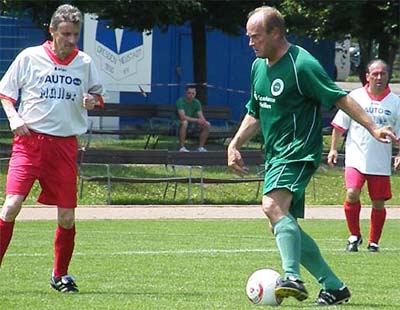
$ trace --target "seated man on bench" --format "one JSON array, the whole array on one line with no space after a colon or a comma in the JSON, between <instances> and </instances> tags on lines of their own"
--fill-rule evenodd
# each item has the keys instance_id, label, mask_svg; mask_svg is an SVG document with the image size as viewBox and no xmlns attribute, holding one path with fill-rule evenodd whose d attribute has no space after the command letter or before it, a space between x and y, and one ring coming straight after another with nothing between
<instances>
[{"instance_id":1,"label":"seated man on bench","mask_svg":"<svg viewBox=\"0 0 400 310\"><path fill-rule=\"evenodd\" d=\"M185 89L185 96L180 97L176 102L177 112L177 119L179 122L179 151L184 152L190 152L185 146L185 142L187 135L192 133L197 130L199 130L199 146L197 150L200 152L205 152L208 150L204 147L207 140L209 134L210 124L205 118L201 108L201 104L199 100L195 98L196 96L196 88L192 85L187 85Z\"/></svg>"}]
</instances>

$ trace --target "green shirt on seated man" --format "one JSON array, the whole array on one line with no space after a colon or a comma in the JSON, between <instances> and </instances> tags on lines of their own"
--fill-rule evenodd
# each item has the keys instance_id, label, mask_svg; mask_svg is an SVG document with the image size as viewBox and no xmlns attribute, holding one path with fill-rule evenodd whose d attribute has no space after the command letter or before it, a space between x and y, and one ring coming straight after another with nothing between
<instances>
[{"instance_id":1,"label":"green shirt on seated man","mask_svg":"<svg viewBox=\"0 0 400 310\"><path fill-rule=\"evenodd\" d=\"M201 108L201 104L199 100L195 98L196 96L196 88L191 85L187 85L186 88L185 95L179 98L176 102L177 113L176 117L179 123L179 151L184 152L190 152L185 146L185 142L188 132L199 130L199 146L197 150L200 152L204 152L208 150L204 147L207 140L209 134L210 124L205 118Z\"/></svg>"}]
</instances>

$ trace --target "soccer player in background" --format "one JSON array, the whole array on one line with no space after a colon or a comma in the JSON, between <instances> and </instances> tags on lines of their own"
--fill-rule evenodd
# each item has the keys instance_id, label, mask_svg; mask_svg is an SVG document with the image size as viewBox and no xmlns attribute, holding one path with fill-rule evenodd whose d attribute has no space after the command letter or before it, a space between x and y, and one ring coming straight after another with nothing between
<instances>
[{"instance_id":1,"label":"soccer player in background","mask_svg":"<svg viewBox=\"0 0 400 310\"><path fill-rule=\"evenodd\" d=\"M387 137L397 141L396 137L390 128L377 126L360 106L331 80L316 59L301 47L290 44L287 40L284 20L280 12L271 7L263 6L249 13L246 28L250 46L258 57L253 63L251 73L251 92L247 107L248 111L237 132L228 147L228 165L235 173L244 174L248 171L239 151L241 146L261 129L264 138L265 156L265 178L263 190L262 207L270 222L281 257L284 277L275 290L276 295L283 298L292 296L301 301L309 297L300 273L300 264L308 270L322 286L316 301L316 305L333 305L347 302L350 298L350 291L332 270L322 256L316 243L299 225L296 219L304 217L305 191L307 184L321 162L322 152L321 104L329 109L336 105L365 127L377 140L388 143Z\"/></svg>"},{"instance_id":2,"label":"soccer player in background","mask_svg":"<svg viewBox=\"0 0 400 310\"><path fill-rule=\"evenodd\" d=\"M368 182L368 190L372 205L369 236L367 249L371 252L379 252L379 243L386 217L385 201L392 197L390 180L392 157L392 145L378 142L371 136L367 130L342 111L338 111L332 122L333 127L330 151L328 155L328 164L332 167L336 163L338 155L337 146L343 132L347 131L345 146L345 177L346 195L344 206L346 220L350 235L347 241L346 250L350 252L357 252L362 240L360 225L360 213L361 209L360 194L364 183ZM391 126L398 134L400 129L400 98L391 91L388 85L389 77L387 64L382 60L377 59L368 63L366 76L367 84L363 87L353 90L349 95L361 105L374 121L377 126ZM400 160L399 154L394 161L394 169L397 170Z\"/></svg>"},{"instance_id":3,"label":"soccer player in background","mask_svg":"<svg viewBox=\"0 0 400 310\"><path fill-rule=\"evenodd\" d=\"M87 110L103 107L104 92L98 73L91 58L77 48L82 22L82 14L76 7L66 4L58 7L51 19L49 29L52 39L39 46L31 47L24 50L17 56L0 82L0 99L14 136L11 156L7 175L6 196L0 219L0 264L4 256L12 237L15 220L35 180L39 181L41 192L38 198L39 203L57 206L58 214L57 218L58 224L55 232L54 251L54 265L50 283L51 287L63 293L77 293L78 289L74 279L67 272L73 254L75 235L75 209L77 205L77 153L78 149L77 136L87 131ZM21 96L18 112L15 107L20 91Z\"/></svg>"}]
</instances>

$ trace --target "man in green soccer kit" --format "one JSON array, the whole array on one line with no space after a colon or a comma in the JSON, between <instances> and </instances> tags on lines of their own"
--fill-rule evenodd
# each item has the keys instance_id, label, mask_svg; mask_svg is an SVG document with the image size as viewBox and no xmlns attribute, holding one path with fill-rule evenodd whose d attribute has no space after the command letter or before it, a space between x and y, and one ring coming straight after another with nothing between
<instances>
[{"instance_id":1,"label":"man in green soccer kit","mask_svg":"<svg viewBox=\"0 0 400 310\"><path fill-rule=\"evenodd\" d=\"M300 274L300 264L304 266L317 280L323 286L316 301L317 305L332 305L347 302L350 298L350 291L331 269L322 256L315 241L299 227L296 219L304 217L305 189L311 177L321 162L322 144L321 105L329 109L336 105L365 127L379 141L387 143L387 138L398 140L389 127L378 128L359 105L333 83L316 59L305 50L288 42L285 36L285 24L280 12L273 8L265 6L256 9L249 14L246 28L250 46L254 50L257 57L252 66L251 75L251 96L247 106L248 112L228 148L228 166L236 173L243 174L248 172L239 151L240 147L261 128L264 139L265 155L265 179L263 191L262 207L271 224L282 261L282 265L285 275L276 288L276 295L283 298L292 296L301 301L309 297Z\"/></svg>"}]
</instances>

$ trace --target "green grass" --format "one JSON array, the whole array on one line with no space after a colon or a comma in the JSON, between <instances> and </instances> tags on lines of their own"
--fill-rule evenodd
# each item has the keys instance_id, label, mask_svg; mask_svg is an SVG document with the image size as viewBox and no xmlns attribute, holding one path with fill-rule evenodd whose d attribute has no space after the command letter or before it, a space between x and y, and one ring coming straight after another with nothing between
<instances>
[{"instance_id":1,"label":"green grass","mask_svg":"<svg viewBox=\"0 0 400 310\"><path fill-rule=\"evenodd\" d=\"M77 295L62 295L49 288L48 283L52 267L52 246L55 223L48 221L21 221L16 224L14 236L0 271L0 309L15 310L74 309L78 310L109 309L188 309L192 310L217 309L254 309L247 299L244 290L247 277L255 270L261 268L272 268L281 273L280 260L274 240L265 220L140 220L124 221L95 220L91 221L78 221L75 253L69 270L76 278L81 292ZM399 220L388 220L380 243L381 253L367 253L364 244L358 253L345 253L344 248L347 232L344 220L302 220L301 225L318 243L323 254L338 275L350 287L353 296L349 305L332 309L397 309L400 302L396 273L400 251L398 240ZM285 299L282 309L314 309L313 302L319 291L319 285L305 270L301 270L311 298L301 303L293 299ZM362 220L362 227L365 237L368 231L368 221Z\"/></svg>"},{"instance_id":2,"label":"green grass","mask_svg":"<svg viewBox=\"0 0 400 310\"><path fill-rule=\"evenodd\" d=\"M199 184L194 184L191 188L191 201L188 203L188 185L178 183L176 200L173 199L174 185L170 184L165 200L163 197L165 184L130 184L114 183L112 187L112 204L186 204L190 203L197 204L201 202ZM343 170L339 168L335 169L329 169L323 165L312 179L306 190L306 205L342 205L345 195ZM260 193L256 197L258 183L240 183L238 184L206 184L205 189L205 204L259 204L261 200ZM107 188L105 183L87 182L84 186L83 197L78 199L78 205L104 205L107 201ZM145 167L143 166L125 167L114 167L112 174L122 176L144 176L165 175L164 168ZM207 167L204 174L209 177L225 177L230 178L235 176L225 167ZM398 173L391 177L393 197L386 205L400 205L400 197L396 189L400 187L400 177ZM36 199L40 190L39 185L36 183L24 204L36 204ZM6 170L4 166L0 170L0 203L4 202L4 187L6 175ZM370 204L367 188L365 187L360 198L363 204ZM251 174L256 175L256 168L251 166ZM187 170L180 170L181 175L187 174ZM194 175L198 175L199 171L194 171Z\"/></svg>"}]
</instances>

